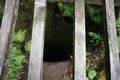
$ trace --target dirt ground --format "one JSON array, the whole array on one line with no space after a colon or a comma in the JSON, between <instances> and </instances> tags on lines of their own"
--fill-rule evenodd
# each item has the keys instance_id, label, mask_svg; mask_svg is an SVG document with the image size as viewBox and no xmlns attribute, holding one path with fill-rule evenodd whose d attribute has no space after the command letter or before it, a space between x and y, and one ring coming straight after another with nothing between
<instances>
[{"instance_id":1,"label":"dirt ground","mask_svg":"<svg viewBox=\"0 0 120 80\"><path fill-rule=\"evenodd\" d=\"M52 62L43 62L43 80L73 80L72 77L73 79L73 74L72 76L73 70L72 61L70 60L66 60L66 61ZM28 65L27 63L22 71L21 71L19 76L20 76L19 80L27 80L28 70Z\"/></svg>"},{"instance_id":2,"label":"dirt ground","mask_svg":"<svg viewBox=\"0 0 120 80\"><path fill-rule=\"evenodd\" d=\"M73 77L72 73L73 71L73 66L71 64L73 63L70 61L63 61L61 62L44 62L43 69L43 80L74 80L72 79Z\"/></svg>"}]
</instances>

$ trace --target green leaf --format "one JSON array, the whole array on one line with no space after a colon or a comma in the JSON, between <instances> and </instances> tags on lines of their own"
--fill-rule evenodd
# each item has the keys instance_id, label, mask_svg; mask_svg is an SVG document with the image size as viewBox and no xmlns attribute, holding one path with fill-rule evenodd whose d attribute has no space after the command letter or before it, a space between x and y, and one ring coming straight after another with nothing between
<instances>
[{"instance_id":1,"label":"green leaf","mask_svg":"<svg viewBox=\"0 0 120 80\"><path fill-rule=\"evenodd\" d=\"M18 32L14 34L13 39L14 42L21 42L19 43L23 42L24 38L25 40L25 36L26 30L23 31L19 30Z\"/></svg>"},{"instance_id":2,"label":"green leaf","mask_svg":"<svg viewBox=\"0 0 120 80\"><path fill-rule=\"evenodd\" d=\"M120 36L118 36L118 42L119 52L120 54Z\"/></svg>"},{"instance_id":3,"label":"green leaf","mask_svg":"<svg viewBox=\"0 0 120 80\"><path fill-rule=\"evenodd\" d=\"M62 15L63 16L73 17L73 7L69 5L64 5L64 11Z\"/></svg>"},{"instance_id":4,"label":"green leaf","mask_svg":"<svg viewBox=\"0 0 120 80\"><path fill-rule=\"evenodd\" d=\"M23 68L23 63L27 62L26 57L25 59L25 55L23 55L21 48L22 47L18 45L21 43L15 43L13 42L11 50L10 58L9 62L9 66L7 76L8 80L18 80L17 76L16 76L19 71Z\"/></svg>"},{"instance_id":5,"label":"green leaf","mask_svg":"<svg viewBox=\"0 0 120 80\"><path fill-rule=\"evenodd\" d=\"M87 10L90 17L93 17L94 16L96 11L94 10L96 9L88 5L86 6L87 8Z\"/></svg>"},{"instance_id":6,"label":"green leaf","mask_svg":"<svg viewBox=\"0 0 120 80\"><path fill-rule=\"evenodd\" d=\"M73 6L69 4L62 3L58 3L58 8L59 6L60 12L62 17L69 17L73 18ZM57 16L58 16L58 15L57 14Z\"/></svg>"},{"instance_id":7,"label":"green leaf","mask_svg":"<svg viewBox=\"0 0 120 80\"><path fill-rule=\"evenodd\" d=\"M61 11L63 10L63 3L58 3L58 6Z\"/></svg>"},{"instance_id":8,"label":"green leaf","mask_svg":"<svg viewBox=\"0 0 120 80\"><path fill-rule=\"evenodd\" d=\"M118 25L116 26L120 28L120 10L118 16L116 23Z\"/></svg>"},{"instance_id":9,"label":"green leaf","mask_svg":"<svg viewBox=\"0 0 120 80\"><path fill-rule=\"evenodd\" d=\"M101 35L94 32L89 32L89 34L93 40L100 41L103 39Z\"/></svg>"},{"instance_id":10,"label":"green leaf","mask_svg":"<svg viewBox=\"0 0 120 80\"><path fill-rule=\"evenodd\" d=\"M25 47L25 51L30 51L31 44L31 40L27 42L24 47Z\"/></svg>"},{"instance_id":11,"label":"green leaf","mask_svg":"<svg viewBox=\"0 0 120 80\"><path fill-rule=\"evenodd\" d=\"M87 12L91 19L92 20L96 23L96 24L101 25L102 23L101 10L100 8L97 9L94 7L88 5L86 6L87 8Z\"/></svg>"},{"instance_id":12,"label":"green leaf","mask_svg":"<svg viewBox=\"0 0 120 80\"><path fill-rule=\"evenodd\" d=\"M100 25L102 22L102 18L100 16L96 16L91 19L96 23Z\"/></svg>"},{"instance_id":13,"label":"green leaf","mask_svg":"<svg viewBox=\"0 0 120 80\"><path fill-rule=\"evenodd\" d=\"M94 79L95 78L97 74L95 70L90 70L88 73L89 80L90 79Z\"/></svg>"}]
</instances>

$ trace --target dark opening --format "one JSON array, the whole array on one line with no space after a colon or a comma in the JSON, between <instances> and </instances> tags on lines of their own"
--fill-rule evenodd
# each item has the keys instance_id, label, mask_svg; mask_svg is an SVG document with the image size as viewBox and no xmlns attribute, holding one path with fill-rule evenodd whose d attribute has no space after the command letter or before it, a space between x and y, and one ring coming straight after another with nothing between
<instances>
[{"instance_id":1,"label":"dark opening","mask_svg":"<svg viewBox=\"0 0 120 80\"><path fill-rule=\"evenodd\" d=\"M73 51L73 44L72 46L73 42L73 19L69 17L58 17L59 13L59 8L57 3L48 3L47 12L46 22L45 35L44 53L44 61L61 61L65 60L70 59L70 57Z\"/></svg>"},{"instance_id":2,"label":"dark opening","mask_svg":"<svg viewBox=\"0 0 120 80\"><path fill-rule=\"evenodd\" d=\"M1 26L3 15L5 3L5 0L0 0L0 29L1 27Z\"/></svg>"}]
</instances>

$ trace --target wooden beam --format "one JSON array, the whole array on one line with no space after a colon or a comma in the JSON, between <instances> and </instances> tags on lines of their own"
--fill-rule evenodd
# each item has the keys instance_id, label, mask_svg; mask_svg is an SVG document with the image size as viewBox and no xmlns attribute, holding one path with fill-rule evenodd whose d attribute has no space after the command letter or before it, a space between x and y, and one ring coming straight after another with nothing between
<instances>
[{"instance_id":1,"label":"wooden beam","mask_svg":"<svg viewBox=\"0 0 120 80\"><path fill-rule=\"evenodd\" d=\"M3 64L4 60L7 50L8 46L8 42L10 42L8 40L12 39L10 38L11 34L11 33L15 27L17 18L18 10L18 8L19 0L6 0L5 6L4 13L1 26L0 33L0 78L1 76L2 69L4 62Z\"/></svg>"},{"instance_id":2,"label":"wooden beam","mask_svg":"<svg viewBox=\"0 0 120 80\"><path fill-rule=\"evenodd\" d=\"M30 54L29 67L28 80L42 80L42 73L43 59L43 55L44 41L45 25L46 10L47 2L46 0L35 0L34 15L33 27L32 31L32 35L31 48Z\"/></svg>"},{"instance_id":3,"label":"wooden beam","mask_svg":"<svg viewBox=\"0 0 120 80\"><path fill-rule=\"evenodd\" d=\"M118 45L118 41L116 27L115 13L114 4L114 0L103 0L104 6L105 10L104 8L106 15L105 14L106 18L106 25L107 29L106 27L107 31L107 34L108 38L107 36L108 42L109 54L110 55L106 57L109 57L110 64L109 68L110 66L110 71L109 76L110 74L110 79L108 80L120 80L120 67L119 58Z\"/></svg>"},{"instance_id":4,"label":"wooden beam","mask_svg":"<svg viewBox=\"0 0 120 80\"><path fill-rule=\"evenodd\" d=\"M74 70L75 68L74 73L74 80L86 80L86 44L85 29L85 0L75 0L75 66Z\"/></svg>"},{"instance_id":5,"label":"wooden beam","mask_svg":"<svg viewBox=\"0 0 120 80\"><path fill-rule=\"evenodd\" d=\"M98 5L102 5L102 0L85 0L85 3L88 4ZM75 0L48 0L48 1L61 2L70 2L70 3L74 1ZM119 0L115 0L115 6L120 6L120 1Z\"/></svg>"}]
</instances>

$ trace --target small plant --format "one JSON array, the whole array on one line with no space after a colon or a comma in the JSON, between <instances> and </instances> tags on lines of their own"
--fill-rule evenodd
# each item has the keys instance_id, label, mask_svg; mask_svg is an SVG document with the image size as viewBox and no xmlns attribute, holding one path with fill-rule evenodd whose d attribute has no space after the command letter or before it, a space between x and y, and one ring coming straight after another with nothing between
<instances>
[{"instance_id":1,"label":"small plant","mask_svg":"<svg viewBox=\"0 0 120 80\"><path fill-rule=\"evenodd\" d=\"M72 5L71 4L59 3L58 2L58 6L60 10L60 13L56 16L61 17L59 16L65 17L69 17L73 18L73 10L74 10Z\"/></svg>"},{"instance_id":2,"label":"small plant","mask_svg":"<svg viewBox=\"0 0 120 80\"><path fill-rule=\"evenodd\" d=\"M116 21L117 30L118 38L118 42L119 52L120 54L120 11L119 11L117 20Z\"/></svg>"},{"instance_id":3,"label":"small plant","mask_svg":"<svg viewBox=\"0 0 120 80\"><path fill-rule=\"evenodd\" d=\"M119 35L120 35L119 31L120 33L120 11L119 11L117 20L116 21L117 28Z\"/></svg>"},{"instance_id":4,"label":"small plant","mask_svg":"<svg viewBox=\"0 0 120 80\"><path fill-rule=\"evenodd\" d=\"M102 23L101 13L101 9L99 8L100 9L96 9L96 8L89 5L87 5L86 8L88 14L91 19L92 20L97 24L101 25Z\"/></svg>"},{"instance_id":5,"label":"small plant","mask_svg":"<svg viewBox=\"0 0 120 80\"><path fill-rule=\"evenodd\" d=\"M19 30L17 33L16 31L13 37L13 39L11 51L9 59L9 66L7 75L7 79L10 80L18 80L19 75L20 77L19 73L22 69L24 67L24 63L28 62L27 61L27 60L24 53L27 51L31 50L30 49L30 41L26 43L25 47L25 51L23 49L23 45L20 45L24 43L23 42L25 38L25 36L26 30L22 31L23 30Z\"/></svg>"},{"instance_id":6,"label":"small plant","mask_svg":"<svg viewBox=\"0 0 120 80\"><path fill-rule=\"evenodd\" d=\"M91 47L93 47L92 51L93 50L97 50L100 54L101 57L104 57L105 55L105 46L103 40L103 36L101 34L93 32L89 32L90 39L90 43ZM95 64L88 62L87 65L87 70L86 68L87 72L87 80L94 80L95 79L97 75L97 71L98 67L97 64ZM99 60L99 56L97 56L93 54L93 56L95 60ZM90 51L89 53L88 51L87 56L91 55ZM91 56L91 58L92 58L92 57Z\"/></svg>"},{"instance_id":7,"label":"small plant","mask_svg":"<svg viewBox=\"0 0 120 80\"><path fill-rule=\"evenodd\" d=\"M18 77L17 73L18 75L19 71L23 68L23 63L27 62L26 61L26 59L21 50L19 45L15 44L12 44L12 47L10 57L9 64L8 75L8 79L11 80L17 80Z\"/></svg>"},{"instance_id":8,"label":"small plant","mask_svg":"<svg viewBox=\"0 0 120 80\"><path fill-rule=\"evenodd\" d=\"M94 49L96 49L100 51L101 55L101 56L105 56L105 47L102 35L100 34L98 34L94 32L89 32L90 37L91 37L90 41L90 45L94 47Z\"/></svg>"},{"instance_id":9,"label":"small plant","mask_svg":"<svg viewBox=\"0 0 120 80\"><path fill-rule=\"evenodd\" d=\"M24 47L25 49L25 51L30 51L31 45L31 40L27 42Z\"/></svg>"},{"instance_id":10,"label":"small plant","mask_svg":"<svg viewBox=\"0 0 120 80\"><path fill-rule=\"evenodd\" d=\"M90 70L88 73L88 78L91 80L92 80L96 77L97 73L96 70Z\"/></svg>"},{"instance_id":11,"label":"small plant","mask_svg":"<svg viewBox=\"0 0 120 80\"><path fill-rule=\"evenodd\" d=\"M22 31L23 30L20 30L16 33L14 33L13 40L13 42L20 42L18 43L24 42L22 41L26 38L25 37L26 30Z\"/></svg>"},{"instance_id":12,"label":"small plant","mask_svg":"<svg viewBox=\"0 0 120 80\"><path fill-rule=\"evenodd\" d=\"M101 35L94 32L89 32L89 36L91 37L90 43L94 46L96 46L100 44L101 42L102 40L103 42L103 39Z\"/></svg>"},{"instance_id":13,"label":"small plant","mask_svg":"<svg viewBox=\"0 0 120 80\"><path fill-rule=\"evenodd\" d=\"M91 66L87 64L86 69L87 67L86 71L87 69L87 80L94 80L94 79L97 75L97 73L95 69L97 68L95 66L91 67Z\"/></svg>"}]
</instances>

